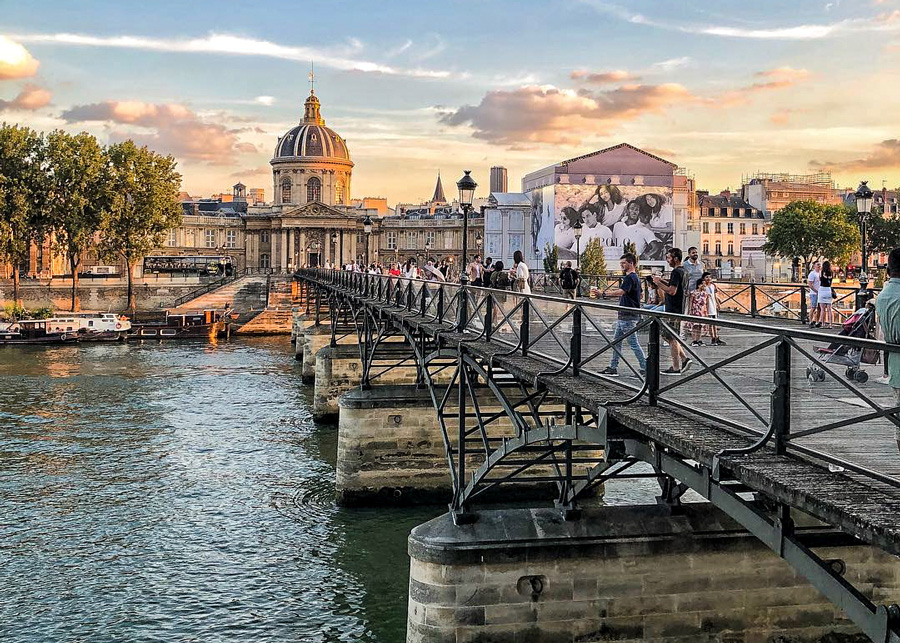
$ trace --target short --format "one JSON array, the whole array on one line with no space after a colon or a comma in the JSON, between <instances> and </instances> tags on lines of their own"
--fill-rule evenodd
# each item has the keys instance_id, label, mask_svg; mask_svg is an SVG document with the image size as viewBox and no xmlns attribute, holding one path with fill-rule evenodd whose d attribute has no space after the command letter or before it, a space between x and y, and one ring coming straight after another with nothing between
<instances>
[{"instance_id":1,"label":"short","mask_svg":"<svg viewBox=\"0 0 900 643\"><path fill-rule=\"evenodd\" d=\"M666 328L661 328L661 334L664 339L671 342L676 340L675 338L679 337L681 333L681 320L671 320L663 318L663 321L669 326L670 326L673 332L669 332Z\"/></svg>"},{"instance_id":2,"label":"short","mask_svg":"<svg viewBox=\"0 0 900 643\"><path fill-rule=\"evenodd\" d=\"M833 301L833 290L829 287L820 287L818 295L818 303L822 305L831 305Z\"/></svg>"},{"instance_id":3,"label":"short","mask_svg":"<svg viewBox=\"0 0 900 643\"><path fill-rule=\"evenodd\" d=\"M816 292L810 291L809 296L809 300L810 306L814 308L818 305L818 295Z\"/></svg>"},{"instance_id":4,"label":"short","mask_svg":"<svg viewBox=\"0 0 900 643\"><path fill-rule=\"evenodd\" d=\"M574 289L563 289L564 294L565 298L571 299L575 299L576 297L576 290Z\"/></svg>"}]
</instances>

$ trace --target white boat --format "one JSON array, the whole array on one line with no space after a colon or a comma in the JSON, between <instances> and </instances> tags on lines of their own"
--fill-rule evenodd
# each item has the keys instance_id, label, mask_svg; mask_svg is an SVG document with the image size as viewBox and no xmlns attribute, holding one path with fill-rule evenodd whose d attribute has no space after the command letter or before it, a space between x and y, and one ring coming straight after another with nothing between
<instances>
[{"instance_id":1,"label":"white boat","mask_svg":"<svg viewBox=\"0 0 900 643\"><path fill-rule=\"evenodd\" d=\"M131 323L127 318L118 316L114 313L73 313L69 315L56 317L43 320L48 333L74 333L83 341L96 341L124 339L126 334L131 328Z\"/></svg>"}]
</instances>

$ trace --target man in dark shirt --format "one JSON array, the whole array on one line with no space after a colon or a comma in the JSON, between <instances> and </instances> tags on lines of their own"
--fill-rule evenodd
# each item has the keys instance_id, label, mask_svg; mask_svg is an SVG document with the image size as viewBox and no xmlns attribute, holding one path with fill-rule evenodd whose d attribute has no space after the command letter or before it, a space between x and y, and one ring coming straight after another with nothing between
<instances>
[{"instance_id":1,"label":"man in dark shirt","mask_svg":"<svg viewBox=\"0 0 900 643\"><path fill-rule=\"evenodd\" d=\"M665 312L681 314L685 314L688 274L682 265L682 251L678 248L671 248L666 255L666 260L672 271L668 282L657 275L653 280L665 295ZM669 343L671 352L672 366L661 372L666 375L674 375L686 372L693 361L684 352L679 340L681 320L664 319L666 323L672 328L674 334L664 330L663 334Z\"/></svg>"},{"instance_id":2,"label":"man in dark shirt","mask_svg":"<svg viewBox=\"0 0 900 643\"><path fill-rule=\"evenodd\" d=\"M625 276L621 283L621 287L605 292L603 296L611 295L619 297L618 305L625 308L640 310L641 306L641 282L635 270L637 259L633 253L625 253L620 260L620 266ZM612 341L613 353L610 365L600 373L612 377L618 377L618 364L621 357L620 344L624 335L634 329L640 316L638 312L631 312L620 309ZM646 368L646 360L645 355L638 341L636 332L627 336L628 343L638 362L640 375L644 377Z\"/></svg>"}]
</instances>

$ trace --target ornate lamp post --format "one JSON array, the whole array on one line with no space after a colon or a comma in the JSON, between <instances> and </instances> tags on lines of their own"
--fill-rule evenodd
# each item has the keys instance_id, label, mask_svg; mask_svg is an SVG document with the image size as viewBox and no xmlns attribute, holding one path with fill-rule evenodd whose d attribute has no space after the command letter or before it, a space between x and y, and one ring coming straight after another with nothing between
<instances>
[{"instance_id":1,"label":"ornate lamp post","mask_svg":"<svg viewBox=\"0 0 900 643\"><path fill-rule=\"evenodd\" d=\"M338 236L336 232L332 232L330 236L330 240L333 247L331 250L332 257L334 257L337 251ZM341 264L341 259L337 259L339 260L333 262L334 265L331 267L334 269L338 269L342 268L337 264Z\"/></svg>"},{"instance_id":2,"label":"ornate lamp post","mask_svg":"<svg viewBox=\"0 0 900 643\"><path fill-rule=\"evenodd\" d=\"M469 214L471 210L475 191L477 184L470 175L471 170L465 170L464 175L457 183L459 194L459 202L463 212L462 249L462 255L460 283L465 284L468 279L467 275L468 231L468 222Z\"/></svg>"},{"instance_id":3,"label":"ornate lamp post","mask_svg":"<svg viewBox=\"0 0 900 643\"><path fill-rule=\"evenodd\" d=\"M581 256L580 251L580 240L582 236L583 231L583 227L580 215L579 217L573 225L573 230L576 242L577 267L580 271L580 260Z\"/></svg>"},{"instance_id":4,"label":"ornate lamp post","mask_svg":"<svg viewBox=\"0 0 900 643\"><path fill-rule=\"evenodd\" d=\"M861 237L861 262L859 278L859 289L857 292L857 308L863 307L868 285L868 278L867 271L868 267L867 244L867 219L871 211L873 203L873 192L867 185L867 181L862 181L858 189L855 194Z\"/></svg>"},{"instance_id":5,"label":"ornate lamp post","mask_svg":"<svg viewBox=\"0 0 900 643\"><path fill-rule=\"evenodd\" d=\"M372 230L373 223L369 215L367 214L363 221L365 237L366 240L365 255L366 270L368 270L369 264L369 241Z\"/></svg>"}]
</instances>

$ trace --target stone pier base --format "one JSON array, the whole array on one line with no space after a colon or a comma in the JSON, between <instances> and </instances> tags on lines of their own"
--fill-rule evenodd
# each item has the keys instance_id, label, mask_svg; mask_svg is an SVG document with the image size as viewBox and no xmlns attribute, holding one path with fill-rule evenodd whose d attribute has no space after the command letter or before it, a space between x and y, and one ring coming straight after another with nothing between
<instances>
[{"instance_id":1,"label":"stone pier base","mask_svg":"<svg viewBox=\"0 0 900 643\"><path fill-rule=\"evenodd\" d=\"M313 415L319 419L339 415L339 399L342 394L360 385L362 369L359 346L342 344L336 347L326 346L318 351L315 356L315 375L313 405ZM377 386L392 385L415 385L417 373L414 362L410 362L409 366L395 367L383 373L383 368L377 365L374 370L378 371Z\"/></svg>"},{"instance_id":2,"label":"stone pier base","mask_svg":"<svg viewBox=\"0 0 900 643\"><path fill-rule=\"evenodd\" d=\"M309 384L314 382L315 373L316 353L330 343L331 337L331 327L328 323L317 326L311 326L305 329L297 338L295 345L295 355L298 360L302 360L301 378L303 383Z\"/></svg>"},{"instance_id":3,"label":"stone pier base","mask_svg":"<svg viewBox=\"0 0 900 643\"><path fill-rule=\"evenodd\" d=\"M481 643L626 641L632 643L843 643L868 641L848 619L789 566L710 505L689 505L680 516L669 516L662 507L606 507L586 509L580 521L565 522L554 509L480 510L475 524L455 526L447 514L414 528L409 538L410 572L407 643ZM845 537L824 531L816 533L816 554L826 559L840 559L846 566L845 577L877 603L895 603L900 595L900 561L875 548L848 544Z\"/></svg>"}]
</instances>

